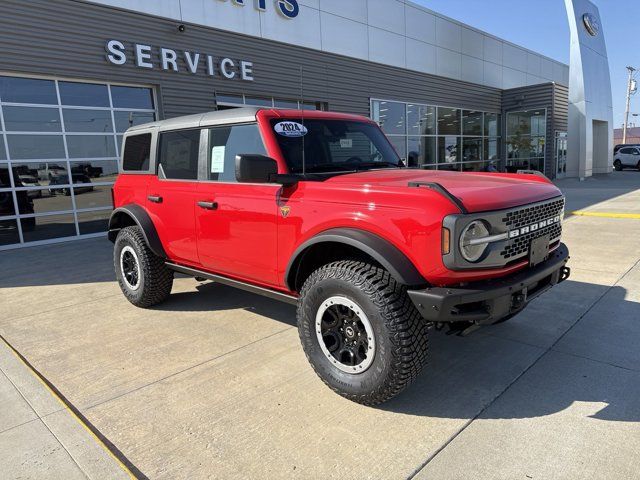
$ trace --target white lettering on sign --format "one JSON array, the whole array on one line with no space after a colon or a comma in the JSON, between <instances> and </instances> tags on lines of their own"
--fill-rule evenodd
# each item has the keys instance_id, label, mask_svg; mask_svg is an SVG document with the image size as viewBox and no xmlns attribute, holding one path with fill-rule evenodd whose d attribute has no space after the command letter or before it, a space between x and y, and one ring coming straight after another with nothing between
<instances>
[{"instance_id":1,"label":"white lettering on sign","mask_svg":"<svg viewBox=\"0 0 640 480\"><path fill-rule=\"evenodd\" d=\"M280 15L281 15L285 18L290 19L296 18L300 12L300 8L298 0L276 0L276 9ZM267 10L267 0L232 0L231 3L237 6L244 6L249 2L253 1L255 9L263 12ZM228 2L228 0L219 0L223 2Z\"/></svg>"},{"instance_id":2,"label":"white lettering on sign","mask_svg":"<svg viewBox=\"0 0 640 480\"><path fill-rule=\"evenodd\" d=\"M201 72L206 75L213 77L219 76L226 79L239 79L243 81L254 81L254 66L252 62L245 60L236 60L226 57L217 57L199 52L174 50L170 48L157 47L141 44L132 44L133 63L136 67L148 69L158 68L166 71L183 72L194 74ZM129 60L128 53L132 51L122 42L117 40L108 40L105 45L106 59L109 63L119 66L125 65Z\"/></svg>"},{"instance_id":3,"label":"white lettering on sign","mask_svg":"<svg viewBox=\"0 0 640 480\"><path fill-rule=\"evenodd\" d=\"M295 122L281 122L276 124L274 128L275 132L282 136L289 137L301 137L306 136L308 132L307 128L303 125L299 123Z\"/></svg>"}]
</instances>

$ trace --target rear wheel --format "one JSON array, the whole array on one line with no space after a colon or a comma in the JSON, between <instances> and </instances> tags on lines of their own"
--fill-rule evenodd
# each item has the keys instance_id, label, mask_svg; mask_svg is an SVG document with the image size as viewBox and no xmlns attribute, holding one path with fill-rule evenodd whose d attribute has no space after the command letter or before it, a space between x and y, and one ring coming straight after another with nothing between
<instances>
[{"instance_id":1,"label":"rear wheel","mask_svg":"<svg viewBox=\"0 0 640 480\"><path fill-rule=\"evenodd\" d=\"M171 292L173 280L173 272L167 268L163 260L157 256L148 248L141 229L135 225L123 229L119 232L115 242L114 253L114 264L117 280L124 295L131 303L139 307L146 308L156 305L167 299Z\"/></svg>"},{"instance_id":2,"label":"rear wheel","mask_svg":"<svg viewBox=\"0 0 640 480\"><path fill-rule=\"evenodd\" d=\"M427 353L428 326L407 295L405 286L400 285L385 269L360 261L338 261L319 268L307 279L302 289L297 313L299 333L305 354L318 376L337 393L350 400L367 405L376 405L396 396L414 380L426 363Z\"/></svg>"},{"instance_id":3,"label":"rear wheel","mask_svg":"<svg viewBox=\"0 0 640 480\"><path fill-rule=\"evenodd\" d=\"M617 171L621 171L622 169L622 164L620 160L615 160L613 165L615 170Z\"/></svg>"}]
</instances>

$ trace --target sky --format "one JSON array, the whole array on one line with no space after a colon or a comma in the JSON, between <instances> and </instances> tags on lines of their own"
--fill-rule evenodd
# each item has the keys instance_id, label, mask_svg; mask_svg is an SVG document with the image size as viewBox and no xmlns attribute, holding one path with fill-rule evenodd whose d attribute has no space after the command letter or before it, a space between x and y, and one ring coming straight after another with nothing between
<instances>
[{"instance_id":1,"label":"sky","mask_svg":"<svg viewBox=\"0 0 640 480\"><path fill-rule=\"evenodd\" d=\"M569 63L569 30L564 0L412 0L415 2L444 15L567 64ZM606 40L611 76L614 113L614 127L619 129L623 125L627 79L627 65L640 69L640 34L637 29L640 18L640 0L592 0L599 8L602 21L602 27ZM631 98L631 113L640 113L640 93ZM640 116L630 118L630 123L635 121L640 126Z\"/></svg>"}]
</instances>

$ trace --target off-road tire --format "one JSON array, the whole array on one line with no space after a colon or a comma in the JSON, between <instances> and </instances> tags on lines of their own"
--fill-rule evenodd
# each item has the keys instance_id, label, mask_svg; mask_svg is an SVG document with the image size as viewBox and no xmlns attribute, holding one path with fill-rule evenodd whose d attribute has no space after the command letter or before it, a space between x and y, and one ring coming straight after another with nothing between
<instances>
[{"instance_id":1,"label":"off-road tire","mask_svg":"<svg viewBox=\"0 0 640 480\"><path fill-rule=\"evenodd\" d=\"M615 160L613 165L615 170L617 171L621 171L623 168L622 169L622 164L620 160Z\"/></svg>"},{"instance_id":2,"label":"off-road tire","mask_svg":"<svg viewBox=\"0 0 640 480\"><path fill-rule=\"evenodd\" d=\"M173 271L167 268L162 258L155 255L148 247L141 229L135 225L121 229L117 236L114 247L114 266L118 282L124 295L133 305L143 308L149 308L162 302L168 298L171 292L173 281ZM121 251L128 246L134 251L140 268L139 284L136 289L130 288L124 278L121 262Z\"/></svg>"},{"instance_id":3,"label":"off-road tire","mask_svg":"<svg viewBox=\"0 0 640 480\"><path fill-rule=\"evenodd\" d=\"M311 274L302 287L297 311L298 329L303 348L308 360L318 376L333 390L340 395L355 402L370 406L379 404L393 398L406 388L418 375L426 363L427 358L429 325L423 319L406 293L406 287L400 284L384 268L361 261L346 260L327 264ZM367 317L374 333L376 346L372 364L364 372L352 374L344 372L332 364L328 356L322 351L316 331L316 315L323 302L334 296L342 296L357 304Z\"/></svg>"}]
</instances>

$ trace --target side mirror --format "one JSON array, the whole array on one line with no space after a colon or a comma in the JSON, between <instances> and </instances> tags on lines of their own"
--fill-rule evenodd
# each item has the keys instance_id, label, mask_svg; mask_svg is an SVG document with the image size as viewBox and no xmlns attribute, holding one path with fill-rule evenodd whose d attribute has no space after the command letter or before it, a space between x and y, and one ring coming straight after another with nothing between
<instances>
[{"instance_id":1,"label":"side mirror","mask_svg":"<svg viewBox=\"0 0 640 480\"><path fill-rule=\"evenodd\" d=\"M236 178L239 183L269 183L273 181L272 177L278 174L278 166L276 160L263 155L249 154L240 154L236 156Z\"/></svg>"}]
</instances>

